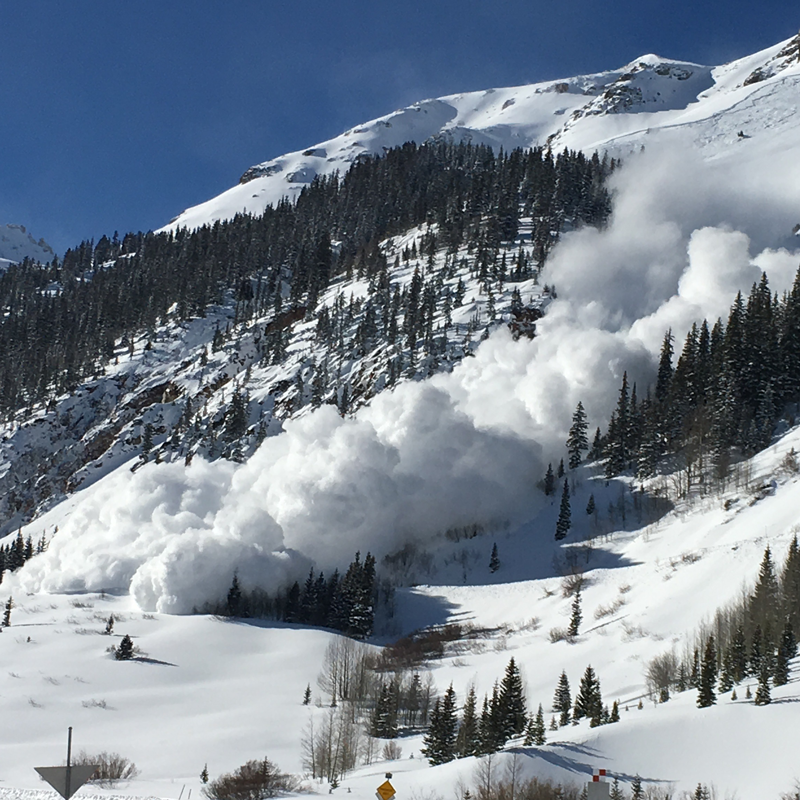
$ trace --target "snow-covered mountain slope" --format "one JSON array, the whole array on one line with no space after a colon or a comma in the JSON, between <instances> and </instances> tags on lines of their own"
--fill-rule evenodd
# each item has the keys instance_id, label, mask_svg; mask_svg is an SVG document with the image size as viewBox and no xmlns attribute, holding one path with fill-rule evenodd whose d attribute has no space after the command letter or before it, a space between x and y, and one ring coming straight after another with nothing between
<instances>
[{"instance_id":1,"label":"snow-covered mountain slope","mask_svg":"<svg viewBox=\"0 0 800 800\"><path fill-rule=\"evenodd\" d=\"M52 259L54 252L44 239L36 241L23 225L7 224L0 226L0 269L5 268L8 264L21 262L25 257L45 263Z\"/></svg>"},{"instance_id":2,"label":"snow-covered mountain slope","mask_svg":"<svg viewBox=\"0 0 800 800\"><path fill-rule=\"evenodd\" d=\"M400 592L393 632L395 637L425 625L452 623L482 631L479 638L466 637L428 665L440 694L451 682L461 705L471 684L481 697L501 675L511 655L523 671L529 708L543 704L549 722L553 692L562 669L574 688L588 663L596 669L606 702L619 701L621 722L591 729L586 721L547 733L547 745L527 748L516 740L493 761L499 781L516 754L522 775L580 784L599 766L620 778L626 790L637 773L654 787L692 791L698 782L715 787L719 797L776 798L800 777L794 746L800 729L797 659L788 685L773 689L773 703L760 708L744 697L751 678L737 688L738 700L721 693L715 706L698 710L695 690L676 694L664 705L648 697L643 674L650 659L672 649L680 655L698 626L755 581L764 548L769 544L778 565L796 528L800 476L787 466L787 452L800 449L800 429L795 428L741 470L737 482L722 496L696 496L663 516L636 505L634 486L600 477L585 467L575 479L574 508L582 508L591 492L602 510L597 518L577 513L566 552L551 539L558 504L548 505L526 526L497 535L501 568L492 575L488 569L490 541L484 538L445 542L418 564L420 585ZM0 728L0 752L4 753L0 797L21 800L4 787L34 790L39 785L32 767L61 761L67 725L74 726L76 749L117 751L138 764L140 776L114 790L121 795L169 797L201 793L200 772L206 762L212 778L248 760L268 756L286 771L303 773L301 741L312 718L321 726L331 700L316 684L326 646L336 637L328 632L276 624L142 613L128 598L105 594L25 595L14 578L2 587L15 593L10 626L0 636L3 715L15 723ZM399 739L400 759L384 762L376 749L371 762L346 775L335 793L370 800L387 770L401 796L447 797L476 785L476 759L468 758L430 769L420 754L420 734ZM584 573L583 624L575 642L551 642L550 630L567 625L572 601L562 593L562 577L571 571L564 556L572 551ZM142 652L135 662L115 662L105 650L127 632ZM328 784L308 780L312 793L328 794ZM112 636L101 635L111 613L116 620ZM307 684L313 688L310 707L300 703ZM620 527L622 506L628 507L628 525Z\"/></svg>"},{"instance_id":3,"label":"snow-covered mountain slope","mask_svg":"<svg viewBox=\"0 0 800 800\"><path fill-rule=\"evenodd\" d=\"M239 184L213 199L184 211L163 229L170 230L183 226L193 228L243 212L258 214L284 197L294 198L316 176L345 171L363 154L380 154L407 141L423 142L436 137L485 144L508 151L516 147L550 146L623 155L664 140L697 149L704 158L726 157L731 148L766 147L765 139L783 147L785 135L792 135L798 126L797 92L800 88L800 35L760 52L716 68L645 55L618 70L524 86L465 93L427 100L355 127L330 140L253 166L244 173Z\"/></svg>"}]
</instances>

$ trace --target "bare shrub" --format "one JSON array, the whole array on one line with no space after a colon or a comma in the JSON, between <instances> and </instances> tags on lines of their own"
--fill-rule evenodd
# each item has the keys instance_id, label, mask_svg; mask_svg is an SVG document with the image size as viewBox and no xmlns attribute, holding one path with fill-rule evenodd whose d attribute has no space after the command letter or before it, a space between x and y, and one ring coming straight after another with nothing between
<instances>
[{"instance_id":1,"label":"bare shrub","mask_svg":"<svg viewBox=\"0 0 800 800\"><path fill-rule=\"evenodd\" d=\"M625 604L625 600L622 598L615 599L615 601L608 605L602 605L598 606L594 613L595 619L600 619L614 614Z\"/></svg>"},{"instance_id":2,"label":"bare shrub","mask_svg":"<svg viewBox=\"0 0 800 800\"><path fill-rule=\"evenodd\" d=\"M237 768L234 772L224 774L203 787L203 793L212 800L262 800L295 791L298 787L298 779L294 776L281 773L276 765L265 757L263 760L252 760Z\"/></svg>"},{"instance_id":3,"label":"bare shrub","mask_svg":"<svg viewBox=\"0 0 800 800\"><path fill-rule=\"evenodd\" d=\"M567 575L562 578L561 585L562 596L566 598L572 596L578 591L583 591L588 584L588 580L582 572L576 572Z\"/></svg>"},{"instance_id":4,"label":"bare shrub","mask_svg":"<svg viewBox=\"0 0 800 800\"><path fill-rule=\"evenodd\" d=\"M568 632L566 628L552 628L549 632L549 639L551 643L556 643L562 641L569 641L570 637Z\"/></svg>"},{"instance_id":5,"label":"bare shrub","mask_svg":"<svg viewBox=\"0 0 800 800\"><path fill-rule=\"evenodd\" d=\"M670 691L676 684L678 679L679 661L674 651L668 651L652 659L646 667L645 676L647 689L650 696L659 696L663 690Z\"/></svg>"},{"instance_id":6,"label":"bare shrub","mask_svg":"<svg viewBox=\"0 0 800 800\"><path fill-rule=\"evenodd\" d=\"M131 780L139 774L139 770L133 762L117 753L110 753L103 751L97 754L87 754L84 750L71 760L73 765L98 765L98 768L89 780L90 783L111 788L120 781Z\"/></svg>"},{"instance_id":7,"label":"bare shrub","mask_svg":"<svg viewBox=\"0 0 800 800\"><path fill-rule=\"evenodd\" d=\"M383 745L382 756L384 760L399 760L402 756L402 749L396 741L392 740Z\"/></svg>"}]
</instances>

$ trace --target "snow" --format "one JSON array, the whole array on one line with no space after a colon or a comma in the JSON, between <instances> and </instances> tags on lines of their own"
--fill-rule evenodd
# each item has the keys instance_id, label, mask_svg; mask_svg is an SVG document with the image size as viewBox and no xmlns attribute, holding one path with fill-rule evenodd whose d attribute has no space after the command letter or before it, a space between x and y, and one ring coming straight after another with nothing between
<instances>
[{"instance_id":1,"label":"snow","mask_svg":"<svg viewBox=\"0 0 800 800\"><path fill-rule=\"evenodd\" d=\"M618 70L516 87L491 89L426 100L354 128L326 142L254 166L244 175L248 180L174 218L163 230L199 226L243 212L258 214L284 197L295 198L312 176L344 171L361 154L380 154L407 141L423 142L436 137L491 145L494 149L548 145L556 149L566 148L626 155L666 139L677 147L698 147L704 159L722 158L737 141L739 129L760 138L759 145L797 127L796 80L800 74L800 65L779 54L795 41L790 40L717 68L645 54ZM759 68L769 76L763 81L744 86L745 80ZM767 99L772 118L751 112Z\"/></svg>"},{"instance_id":2,"label":"snow","mask_svg":"<svg viewBox=\"0 0 800 800\"><path fill-rule=\"evenodd\" d=\"M20 262L26 257L44 263L50 262L54 255L52 248L42 239L37 242L24 226L11 224L0 225L0 271L6 269L10 264Z\"/></svg>"},{"instance_id":3,"label":"snow","mask_svg":"<svg viewBox=\"0 0 800 800\"><path fill-rule=\"evenodd\" d=\"M799 777L793 751L800 728L797 662L789 685L774 689L772 705L757 708L751 701L720 696L717 706L700 711L691 690L657 706L645 696L643 669L650 658L672 648L680 652L697 626L754 580L764 547L769 543L778 564L795 529L800 477L779 468L789 448L800 449L800 428L795 428L754 460L750 480L722 496L697 497L661 518L593 538L590 553L582 543L595 523L579 514L567 544L587 559L583 630L575 643L549 643L549 630L568 621L571 600L562 596L557 561L562 550L551 540L557 504L547 506L529 525L496 536L502 568L492 576L486 569L490 544L485 537L440 545L429 583L399 593L395 636L427 624L451 621L489 630L488 638L466 640L457 653L431 665L440 692L452 681L461 703L470 684L487 693L512 655L521 667L531 708L541 702L547 711L562 668L575 688L586 664L595 666L606 701L620 701L621 723L590 730L585 722L547 735L552 741L540 748L517 745L496 758L499 771L517 752L527 773L563 781L582 781L600 765L627 782L636 774L653 783L690 791L699 781L715 786L720 795L747 798L776 797ZM0 794L10 800L39 800L19 791L38 787L32 766L60 763L67 725L74 726L76 749L117 751L137 762L141 776L114 789L118 795L176 797L183 788L200 793L199 772L207 761L212 776L266 754L285 770L301 773L300 740L309 715L323 716L325 699L315 685L324 650L335 634L276 623L260 623L142 613L129 597L97 593L24 595L16 592L11 626L0 635L0 674L4 675L3 716L15 722L0 729L3 784L15 788ZM401 760L373 763L347 775L337 793L350 793L354 800L371 798L385 771L392 771L395 789L409 795L426 790L446 798L458 780L469 786L474 780L474 758L429 769L420 755L420 737L401 738ZM626 491L623 483L593 478L591 469L582 469L572 508L579 509L593 491L600 509ZM144 653L138 662L116 662L105 651L127 632ZM117 620L112 637L101 635L111 613ZM314 696L310 709L300 704L307 683ZM310 782L311 791L327 793L327 785ZM469 564L466 583L460 582L463 563ZM772 493L758 491L766 481Z\"/></svg>"}]
</instances>

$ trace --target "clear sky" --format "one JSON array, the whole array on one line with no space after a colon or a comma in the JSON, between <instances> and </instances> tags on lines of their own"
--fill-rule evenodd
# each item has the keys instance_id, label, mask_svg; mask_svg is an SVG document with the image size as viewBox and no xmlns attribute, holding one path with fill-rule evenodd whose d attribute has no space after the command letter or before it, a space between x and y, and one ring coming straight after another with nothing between
<instances>
[{"instance_id":1,"label":"clear sky","mask_svg":"<svg viewBox=\"0 0 800 800\"><path fill-rule=\"evenodd\" d=\"M106 233L158 228L184 209L229 188L250 165L319 142L357 124L418 100L450 93L526 83L615 68L646 52L713 65L745 55L797 34L800 16L785 0L718 0L687 2L599 0L408 0L404 2L352 0L134 0L0 0L0 222L22 223L59 250Z\"/></svg>"}]
</instances>

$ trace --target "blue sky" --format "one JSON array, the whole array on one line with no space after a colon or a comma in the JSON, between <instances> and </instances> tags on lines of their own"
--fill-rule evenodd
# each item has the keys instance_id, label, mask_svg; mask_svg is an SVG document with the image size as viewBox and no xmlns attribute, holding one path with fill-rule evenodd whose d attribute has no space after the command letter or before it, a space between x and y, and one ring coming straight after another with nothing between
<instances>
[{"instance_id":1,"label":"blue sky","mask_svg":"<svg viewBox=\"0 0 800 800\"><path fill-rule=\"evenodd\" d=\"M671 3L653 0L599 3L595 0L487 0L379 2L352 1L213 0L1 0L0 19L0 223L19 222L60 250L101 234L159 227L185 208L229 188L248 166L330 137L355 124L429 96L517 84L615 68L644 53L717 64L766 47L797 32L800 16L791 17L784 0Z\"/></svg>"}]
</instances>

